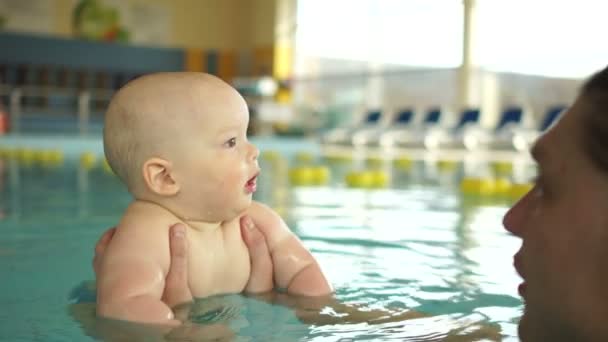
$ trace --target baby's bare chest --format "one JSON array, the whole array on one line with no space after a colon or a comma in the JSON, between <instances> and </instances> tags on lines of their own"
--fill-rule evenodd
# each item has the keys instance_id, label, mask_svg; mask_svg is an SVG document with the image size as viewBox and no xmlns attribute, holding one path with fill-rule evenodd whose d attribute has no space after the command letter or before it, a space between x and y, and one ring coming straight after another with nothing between
<instances>
[{"instance_id":1,"label":"baby's bare chest","mask_svg":"<svg viewBox=\"0 0 608 342\"><path fill-rule=\"evenodd\" d=\"M228 231L216 236L204 236L204 238L189 235L189 285L194 297L200 298L218 294L239 293L243 291L249 279L250 271L250 263L249 252L240 235L240 231Z\"/></svg>"}]
</instances>

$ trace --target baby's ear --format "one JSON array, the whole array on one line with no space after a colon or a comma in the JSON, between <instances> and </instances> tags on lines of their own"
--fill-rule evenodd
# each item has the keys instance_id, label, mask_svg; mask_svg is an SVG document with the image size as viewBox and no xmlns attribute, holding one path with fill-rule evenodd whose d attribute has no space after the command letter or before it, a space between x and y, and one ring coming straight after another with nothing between
<instances>
[{"instance_id":1,"label":"baby's ear","mask_svg":"<svg viewBox=\"0 0 608 342\"><path fill-rule=\"evenodd\" d=\"M179 191L179 185L175 180L173 175L172 164L171 162L160 158L150 158L144 162L142 170L144 181L148 189L157 195L166 196L171 196L176 195Z\"/></svg>"}]
</instances>

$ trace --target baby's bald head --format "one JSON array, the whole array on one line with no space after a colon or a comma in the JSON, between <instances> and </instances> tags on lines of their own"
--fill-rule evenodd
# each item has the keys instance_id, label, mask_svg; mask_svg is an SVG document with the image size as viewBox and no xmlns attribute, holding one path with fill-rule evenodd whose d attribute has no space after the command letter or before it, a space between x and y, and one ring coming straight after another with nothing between
<instances>
[{"instance_id":1,"label":"baby's bald head","mask_svg":"<svg viewBox=\"0 0 608 342\"><path fill-rule=\"evenodd\" d=\"M192 126L209 118L215 106L220 106L226 101L234 100L243 101L237 91L218 78L208 74L188 72L150 74L133 80L118 91L112 99L106 113L103 137L105 154L110 166L132 193L137 192L142 182L142 165L148 158L157 157L170 160L175 152L179 150L180 137L189 135Z\"/></svg>"}]
</instances>

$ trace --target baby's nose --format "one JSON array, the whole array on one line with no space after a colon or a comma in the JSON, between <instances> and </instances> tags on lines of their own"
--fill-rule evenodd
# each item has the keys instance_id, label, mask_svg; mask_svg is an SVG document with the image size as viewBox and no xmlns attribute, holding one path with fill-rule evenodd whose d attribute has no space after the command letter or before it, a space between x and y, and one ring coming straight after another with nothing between
<instances>
[{"instance_id":1,"label":"baby's nose","mask_svg":"<svg viewBox=\"0 0 608 342\"><path fill-rule=\"evenodd\" d=\"M255 145L251 144L251 153L250 151L251 159L253 160L257 160L260 152L258 148Z\"/></svg>"}]
</instances>

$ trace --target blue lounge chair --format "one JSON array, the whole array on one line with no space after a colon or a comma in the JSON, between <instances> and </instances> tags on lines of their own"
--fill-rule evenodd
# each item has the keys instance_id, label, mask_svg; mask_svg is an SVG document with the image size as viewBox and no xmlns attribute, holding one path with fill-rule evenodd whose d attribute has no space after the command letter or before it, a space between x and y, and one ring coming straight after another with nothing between
<instances>
[{"instance_id":1,"label":"blue lounge chair","mask_svg":"<svg viewBox=\"0 0 608 342\"><path fill-rule=\"evenodd\" d=\"M490 130L479 131L476 136L470 136L465 137L465 144L466 148L471 150L474 149L512 149L512 137L518 132L524 129L523 122L527 112L522 106L510 106L501 111L501 115L497 124L494 129Z\"/></svg>"},{"instance_id":2,"label":"blue lounge chair","mask_svg":"<svg viewBox=\"0 0 608 342\"><path fill-rule=\"evenodd\" d=\"M553 106L548 108L544 116L537 127L532 129L523 129L515 132L512 139L512 145L513 149L521 151L529 151L532 146L541 133L547 130L558 120L561 115L567 108L566 106L559 105L557 106Z\"/></svg>"},{"instance_id":3,"label":"blue lounge chair","mask_svg":"<svg viewBox=\"0 0 608 342\"><path fill-rule=\"evenodd\" d=\"M481 114L481 110L478 108L467 108L461 112L460 118L455 126L451 128L434 129L424 136L423 146L427 149L435 149L439 148L456 149L468 148L470 137L477 137L483 135L483 129L479 126L479 122Z\"/></svg>"},{"instance_id":4,"label":"blue lounge chair","mask_svg":"<svg viewBox=\"0 0 608 342\"><path fill-rule=\"evenodd\" d=\"M359 130L353 133L351 140L354 146L378 146L382 136L388 132L408 129L413 121L414 115L414 109L404 109L397 112L392 116L391 121L387 124L381 124L374 127Z\"/></svg>"},{"instance_id":5,"label":"blue lounge chair","mask_svg":"<svg viewBox=\"0 0 608 342\"><path fill-rule=\"evenodd\" d=\"M324 134L321 138L321 142L324 144L343 144L350 145L351 143L353 134L358 131L375 127L379 125L383 116L381 110L368 110L361 120L353 125L335 128Z\"/></svg>"},{"instance_id":6,"label":"blue lounge chair","mask_svg":"<svg viewBox=\"0 0 608 342\"><path fill-rule=\"evenodd\" d=\"M405 126L401 125L394 125L394 129L384 132L379 138L379 145L386 147L416 148L420 148L424 146L424 139L426 135L440 128L442 119L444 112L441 107L433 107L427 111L423 121L417 124L411 124L412 118L409 118L410 124Z\"/></svg>"}]
</instances>

